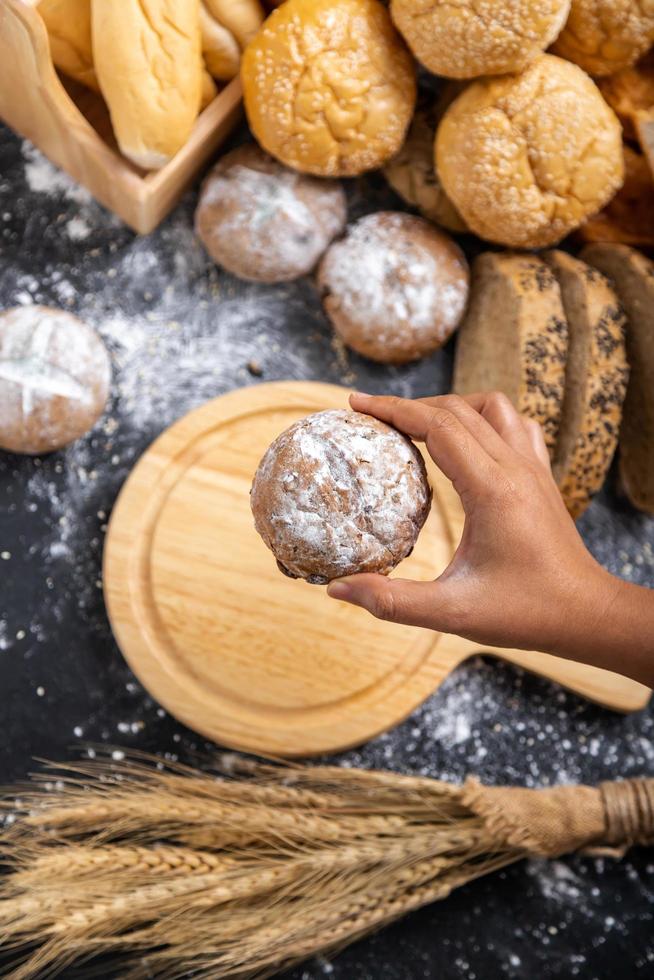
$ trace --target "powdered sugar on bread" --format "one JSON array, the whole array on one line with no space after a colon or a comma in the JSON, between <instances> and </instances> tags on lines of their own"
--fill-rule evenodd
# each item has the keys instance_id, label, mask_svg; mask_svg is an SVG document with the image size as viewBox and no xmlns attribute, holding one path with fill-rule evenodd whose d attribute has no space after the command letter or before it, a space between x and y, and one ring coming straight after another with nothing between
<instances>
[{"instance_id":1,"label":"powdered sugar on bread","mask_svg":"<svg viewBox=\"0 0 654 980\"><path fill-rule=\"evenodd\" d=\"M422 458L415 446L400 433L375 419L347 410L331 410L308 416L287 429L273 442L261 461L253 483L251 502L257 530L275 555L283 572L321 584L340 576L365 571L388 572L411 551L429 510L431 495Z\"/></svg>"}]
</instances>

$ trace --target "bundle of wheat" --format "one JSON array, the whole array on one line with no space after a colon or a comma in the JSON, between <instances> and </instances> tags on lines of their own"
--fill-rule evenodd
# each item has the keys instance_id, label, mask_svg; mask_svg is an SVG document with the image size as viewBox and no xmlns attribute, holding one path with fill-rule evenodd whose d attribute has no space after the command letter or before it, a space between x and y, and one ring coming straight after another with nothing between
<instances>
[{"instance_id":1,"label":"bundle of wheat","mask_svg":"<svg viewBox=\"0 0 654 980\"><path fill-rule=\"evenodd\" d=\"M553 856L593 846L620 854L632 843L654 843L654 780L632 780L592 787L572 786L538 790L484 787L470 779L461 787L430 779L333 767L283 767L228 757L215 769L197 770L140 757L115 763L111 758L58 769L57 780L49 773L6 797L3 807L13 815L0 836L0 857L10 868L0 887L0 945L15 959L6 975L14 980L36 977L103 954L121 957L121 976L128 977L264 977L316 953L336 949L410 911L448 895L457 886L530 855Z\"/></svg>"}]
</instances>

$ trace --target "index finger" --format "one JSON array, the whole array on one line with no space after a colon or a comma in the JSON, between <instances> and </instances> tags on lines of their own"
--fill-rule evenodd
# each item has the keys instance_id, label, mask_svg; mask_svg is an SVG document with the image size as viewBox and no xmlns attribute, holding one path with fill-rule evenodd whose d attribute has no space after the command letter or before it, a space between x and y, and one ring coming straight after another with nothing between
<instances>
[{"instance_id":1,"label":"index finger","mask_svg":"<svg viewBox=\"0 0 654 980\"><path fill-rule=\"evenodd\" d=\"M369 414L392 425L411 438L424 442L433 460L452 482L459 495L482 489L492 480L497 469L495 462L473 435L451 411L422 402L391 396L371 396L358 393L350 396L350 404L354 410Z\"/></svg>"}]
</instances>

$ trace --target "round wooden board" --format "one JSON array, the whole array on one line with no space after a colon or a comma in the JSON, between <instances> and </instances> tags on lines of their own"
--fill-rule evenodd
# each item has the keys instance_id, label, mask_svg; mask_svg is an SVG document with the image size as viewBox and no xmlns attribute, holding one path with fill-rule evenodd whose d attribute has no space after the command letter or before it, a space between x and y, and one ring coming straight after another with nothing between
<instances>
[{"instance_id":1,"label":"round wooden board","mask_svg":"<svg viewBox=\"0 0 654 980\"><path fill-rule=\"evenodd\" d=\"M256 466L271 441L292 422L314 411L347 405L347 390L319 383L290 382L258 385L223 396L187 415L163 434L142 457L126 483L114 509L107 538L104 575L107 606L115 636L132 669L152 695L176 717L206 737L239 749L279 756L303 756L336 751L358 744L397 724L430 694L458 662L478 650L472 643L422 630L378 621L361 610L329 599L324 588L285 578L253 527L248 494ZM439 574L447 565L461 535L463 516L457 496L430 459L426 459L436 501L414 551L397 569L396 574L427 580ZM509 659L541 657L544 661L524 665L558 678L556 657L501 651ZM563 676L563 682L582 690L590 685Z\"/></svg>"}]
</instances>

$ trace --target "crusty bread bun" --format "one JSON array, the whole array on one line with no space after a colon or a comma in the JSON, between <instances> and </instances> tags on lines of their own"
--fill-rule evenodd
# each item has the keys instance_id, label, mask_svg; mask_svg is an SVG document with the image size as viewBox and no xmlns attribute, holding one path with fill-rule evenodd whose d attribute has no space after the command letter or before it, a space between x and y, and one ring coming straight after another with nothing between
<instances>
[{"instance_id":1,"label":"crusty bread bun","mask_svg":"<svg viewBox=\"0 0 654 980\"><path fill-rule=\"evenodd\" d=\"M41 306L22 306L0 313L0 448L16 453L41 454L59 449L83 435L102 414L107 399L110 379L110 361L105 346L94 330L70 313Z\"/></svg>"},{"instance_id":2,"label":"crusty bread bun","mask_svg":"<svg viewBox=\"0 0 654 980\"><path fill-rule=\"evenodd\" d=\"M604 482L616 450L628 377L624 330L626 317L614 289L600 272L565 252L553 250L544 256L558 280L568 327L568 352L565 373L565 390L561 421L552 466L553 473L569 512L575 521L582 514Z\"/></svg>"},{"instance_id":3,"label":"crusty bread bun","mask_svg":"<svg viewBox=\"0 0 654 980\"><path fill-rule=\"evenodd\" d=\"M555 53L576 63L590 74L598 76L610 75L635 63L654 42L654 4L649 0L572 0L568 21L552 48Z\"/></svg>"},{"instance_id":4,"label":"crusty bread bun","mask_svg":"<svg viewBox=\"0 0 654 980\"><path fill-rule=\"evenodd\" d=\"M109 107L114 132L121 151L143 169L157 169L166 164L187 141L199 110L202 92L202 64L199 19L199 0L149 0L148 4L135 0L125 0L121 3L92 0L93 47L97 74L102 93Z\"/></svg>"},{"instance_id":5,"label":"crusty bread bun","mask_svg":"<svg viewBox=\"0 0 654 980\"><path fill-rule=\"evenodd\" d=\"M391 9L393 20L416 57L426 68L438 75L451 78L468 78L517 72L521 71L549 46L562 29L570 9L570 0L512 0L506 3L495 0L460 0L456 3L446 0L392 0Z\"/></svg>"},{"instance_id":6,"label":"crusty bread bun","mask_svg":"<svg viewBox=\"0 0 654 980\"><path fill-rule=\"evenodd\" d=\"M654 183L650 167L645 156L626 144L624 148L625 168L625 179L622 187L601 212L593 216L580 227L577 235L582 241L589 242L619 243L644 247L654 246Z\"/></svg>"},{"instance_id":7,"label":"crusty bread bun","mask_svg":"<svg viewBox=\"0 0 654 980\"><path fill-rule=\"evenodd\" d=\"M238 74L240 65L241 53L239 46L233 34L212 16L204 2L200 2L200 25L203 57L206 68L214 78L224 81L230 80Z\"/></svg>"},{"instance_id":8,"label":"crusty bread bun","mask_svg":"<svg viewBox=\"0 0 654 980\"><path fill-rule=\"evenodd\" d=\"M408 204L418 209L423 216L451 231L459 233L467 231L467 226L444 190L435 170L434 159L434 141L437 125L442 115L436 107L424 105L417 110L402 149L384 166L384 175L395 192Z\"/></svg>"},{"instance_id":9,"label":"crusty bread bun","mask_svg":"<svg viewBox=\"0 0 654 980\"><path fill-rule=\"evenodd\" d=\"M346 345L366 357L384 363L405 363L423 356L443 346L455 330L464 312L468 295L469 273L466 260L458 245L448 236L423 219L403 212L378 212L365 216L350 227L345 237L333 243L325 254L318 271L318 282L325 310L339 336Z\"/></svg>"},{"instance_id":10,"label":"crusty bread bun","mask_svg":"<svg viewBox=\"0 0 654 980\"><path fill-rule=\"evenodd\" d=\"M254 38L265 17L265 12L258 0L205 0L207 8L212 17L226 28L235 38L242 50Z\"/></svg>"},{"instance_id":11,"label":"crusty bread bun","mask_svg":"<svg viewBox=\"0 0 654 980\"><path fill-rule=\"evenodd\" d=\"M616 113L622 124L625 138L631 140L637 139L635 123L640 112L650 110L654 105L654 48L635 65L624 69L614 75L600 78L597 83L604 98Z\"/></svg>"},{"instance_id":12,"label":"crusty bread bun","mask_svg":"<svg viewBox=\"0 0 654 980\"><path fill-rule=\"evenodd\" d=\"M470 85L453 103L443 117L436 136L436 165L443 186L469 227L484 239L519 248L537 248L555 243L604 206L621 185L624 171L621 127L613 111L606 104L592 80L573 63L545 54L522 74L481 80Z\"/></svg>"},{"instance_id":13,"label":"crusty bread bun","mask_svg":"<svg viewBox=\"0 0 654 980\"><path fill-rule=\"evenodd\" d=\"M303 175L284 167L254 144L246 144L223 156L209 174L203 185L195 218L196 230L211 257L230 272L243 279L270 283L293 280L311 271L333 238L344 229L346 218L346 202L344 190L338 182L323 180Z\"/></svg>"},{"instance_id":14,"label":"crusty bread bun","mask_svg":"<svg viewBox=\"0 0 654 980\"><path fill-rule=\"evenodd\" d=\"M430 510L431 494L423 458L417 448L401 433L375 418L346 410L331 410L310 415L285 430L268 448L255 474L251 494L251 503L256 529L275 556L280 570L294 578L301 578L315 584L324 584L338 577L364 572L388 573L411 552Z\"/></svg>"},{"instance_id":15,"label":"crusty bread bun","mask_svg":"<svg viewBox=\"0 0 654 980\"><path fill-rule=\"evenodd\" d=\"M459 329L456 348L453 389L458 395L495 389L504 392L518 410L540 423L550 455L554 452L562 414L568 341L568 331L559 285L551 270L538 256L490 252L479 255L473 263L470 299L467 313Z\"/></svg>"},{"instance_id":16,"label":"crusty bread bun","mask_svg":"<svg viewBox=\"0 0 654 980\"><path fill-rule=\"evenodd\" d=\"M254 135L267 151L291 167L320 176L351 176L379 167L399 150L410 122L416 98L415 68L410 55L393 26L387 11L378 0L289 0L272 13L244 54L241 73L246 111Z\"/></svg>"},{"instance_id":17,"label":"crusty bread bun","mask_svg":"<svg viewBox=\"0 0 654 980\"><path fill-rule=\"evenodd\" d=\"M95 90L99 88L93 62L91 20L91 0L39 0L38 11L47 28L52 59L55 66L67 75Z\"/></svg>"}]
</instances>

